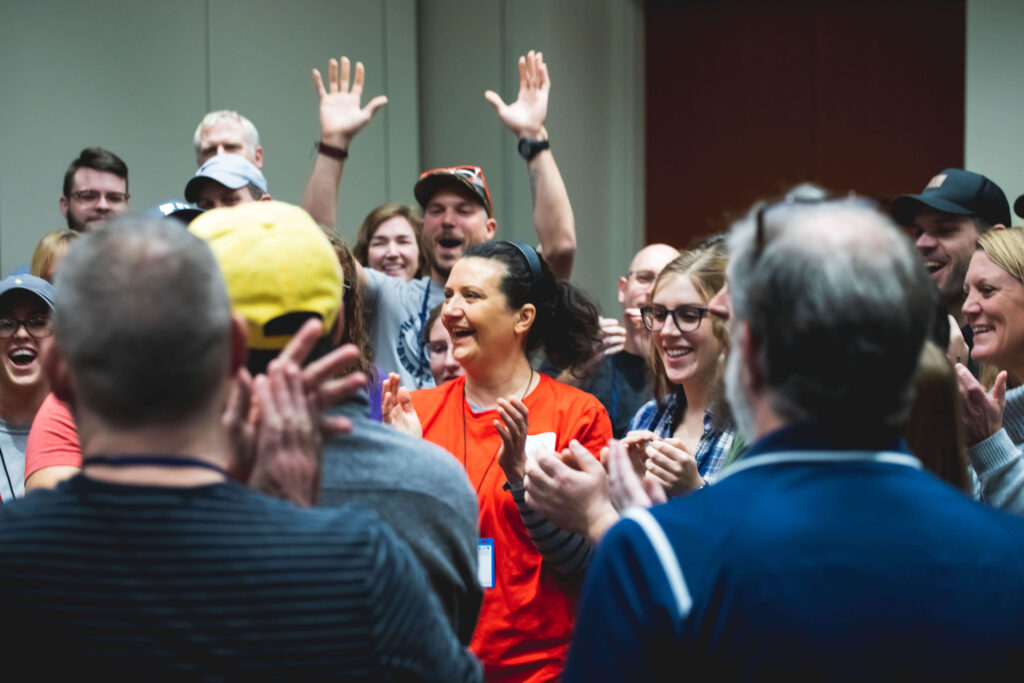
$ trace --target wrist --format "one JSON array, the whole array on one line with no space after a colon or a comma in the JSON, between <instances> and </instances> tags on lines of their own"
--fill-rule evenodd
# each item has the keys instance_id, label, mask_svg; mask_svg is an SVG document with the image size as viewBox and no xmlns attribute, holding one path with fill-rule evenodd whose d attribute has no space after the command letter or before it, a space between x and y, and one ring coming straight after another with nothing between
<instances>
[{"instance_id":1,"label":"wrist","mask_svg":"<svg viewBox=\"0 0 1024 683\"><path fill-rule=\"evenodd\" d=\"M591 520L589 520L586 536L592 542L597 543L602 539L605 534L620 518L619 514L609 500L605 500Z\"/></svg>"},{"instance_id":2,"label":"wrist","mask_svg":"<svg viewBox=\"0 0 1024 683\"><path fill-rule=\"evenodd\" d=\"M331 133L329 134L322 134L320 141L329 146L341 149L348 150L352 142L353 136L343 133Z\"/></svg>"}]
</instances>

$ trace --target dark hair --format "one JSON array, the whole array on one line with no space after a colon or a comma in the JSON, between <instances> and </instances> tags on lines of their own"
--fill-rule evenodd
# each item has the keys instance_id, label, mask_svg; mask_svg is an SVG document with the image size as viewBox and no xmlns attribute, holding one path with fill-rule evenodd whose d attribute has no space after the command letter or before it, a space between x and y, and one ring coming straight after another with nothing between
<instances>
[{"instance_id":1,"label":"dark hair","mask_svg":"<svg viewBox=\"0 0 1024 683\"><path fill-rule=\"evenodd\" d=\"M506 241L488 241L474 245L465 251L464 258L476 257L497 260L504 264L507 270L500 286L510 308L518 308L528 303L536 306L536 317L527 337L526 355L542 347L553 363L561 367L569 367L583 357L592 353L594 345L599 342L598 308L589 296L565 280L557 280L545 260L537 254L540 267L539 277L533 280L528 260L519 246ZM525 245L523 249L534 249Z\"/></svg>"},{"instance_id":2,"label":"dark hair","mask_svg":"<svg viewBox=\"0 0 1024 683\"><path fill-rule=\"evenodd\" d=\"M422 340L423 345L429 343L430 339L430 331L439 317L442 309L443 304L439 304L430 311L423 328L421 332Z\"/></svg>"},{"instance_id":3,"label":"dark hair","mask_svg":"<svg viewBox=\"0 0 1024 683\"><path fill-rule=\"evenodd\" d=\"M128 189L128 168L124 161L114 153L102 148L95 147L83 149L77 159L71 162L65 174L63 184L63 196L69 198L75 173L82 167L113 174L125 180L126 193Z\"/></svg>"},{"instance_id":4,"label":"dark hair","mask_svg":"<svg viewBox=\"0 0 1024 683\"><path fill-rule=\"evenodd\" d=\"M357 261L365 267L368 267L368 252L369 244L380 225L386 221L396 217L404 218L411 226L419 253L417 270L413 277L419 277L428 272L427 266L429 261L422 239L422 219L418 211L412 207L396 203L388 203L376 207L368 214L359 228L352 252Z\"/></svg>"},{"instance_id":5,"label":"dark hair","mask_svg":"<svg viewBox=\"0 0 1024 683\"><path fill-rule=\"evenodd\" d=\"M353 369L369 374L373 368L374 350L370 342L370 338L365 316L355 258L343 240L332 230L324 229L341 265L343 280L343 318L335 323L345 326L340 339L340 344L353 344L360 350L360 359Z\"/></svg>"}]
</instances>

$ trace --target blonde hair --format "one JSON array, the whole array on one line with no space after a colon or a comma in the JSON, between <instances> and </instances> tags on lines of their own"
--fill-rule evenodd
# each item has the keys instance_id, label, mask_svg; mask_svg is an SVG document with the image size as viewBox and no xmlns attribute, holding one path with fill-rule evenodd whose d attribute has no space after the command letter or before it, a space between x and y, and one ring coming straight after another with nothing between
<instances>
[{"instance_id":1,"label":"blonde hair","mask_svg":"<svg viewBox=\"0 0 1024 683\"><path fill-rule=\"evenodd\" d=\"M977 243L977 251L984 252L991 262L1006 272L1019 282L1024 285L1024 227L1016 226L1005 229L992 229L979 236ZM979 382L987 388L991 389L1000 370L991 364L979 363Z\"/></svg>"},{"instance_id":2,"label":"blonde hair","mask_svg":"<svg viewBox=\"0 0 1024 683\"><path fill-rule=\"evenodd\" d=\"M52 277L48 276L51 271L55 271L57 266L67 253L71 241L80 236L78 232L67 230L59 230L46 235L38 242L32 257L30 267L30 274L46 279L52 283Z\"/></svg>"},{"instance_id":3,"label":"blonde hair","mask_svg":"<svg viewBox=\"0 0 1024 683\"><path fill-rule=\"evenodd\" d=\"M725 273L727 262L726 252L721 244L714 244L708 248L683 251L681 255L666 265L657 276L650 295L652 299L659 289L672 278L687 275L706 305L725 284ZM651 343L648 350L648 362L653 384L653 395L662 406L671 394L682 391L669 382L661 357L655 345ZM729 333L727 324L715 316L710 316L712 324L712 333L726 350L729 345ZM665 324L673 324L670 320Z\"/></svg>"}]
</instances>

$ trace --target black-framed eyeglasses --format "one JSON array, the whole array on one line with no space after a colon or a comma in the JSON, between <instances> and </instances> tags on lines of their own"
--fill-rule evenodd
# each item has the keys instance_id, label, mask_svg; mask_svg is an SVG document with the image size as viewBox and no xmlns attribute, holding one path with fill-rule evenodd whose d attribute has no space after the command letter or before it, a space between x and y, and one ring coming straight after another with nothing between
<instances>
[{"instance_id":1,"label":"black-framed eyeglasses","mask_svg":"<svg viewBox=\"0 0 1024 683\"><path fill-rule=\"evenodd\" d=\"M688 332L696 330L700 326L704 316L710 311L706 308L688 305L683 305L671 310L659 305L655 305L640 308L641 317L645 327L652 332L661 332L670 314L677 329L681 332Z\"/></svg>"},{"instance_id":2,"label":"black-framed eyeglasses","mask_svg":"<svg viewBox=\"0 0 1024 683\"><path fill-rule=\"evenodd\" d=\"M0 317L0 338L9 338L17 334L18 329L22 326L24 326L29 335L37 339L48 337L52 334L52 324L49 315L40 314L31 316L24 320L8 317Z\"/></svg>"},{"instance_id":3,"label":"black-framed eyeglasses","mask_svg":"<svg viewBox=\"0 0 1024 683\"><path fill-rule=\"evenodd\" d=\"M70 193L70 197L80 202L89 204L97 202L104 196L108 204L115 205L125 204L131 196L126 192L108 192L104 193L94 190L85 190L83 191L74 191Z\"/></svg>"}]
</instances>

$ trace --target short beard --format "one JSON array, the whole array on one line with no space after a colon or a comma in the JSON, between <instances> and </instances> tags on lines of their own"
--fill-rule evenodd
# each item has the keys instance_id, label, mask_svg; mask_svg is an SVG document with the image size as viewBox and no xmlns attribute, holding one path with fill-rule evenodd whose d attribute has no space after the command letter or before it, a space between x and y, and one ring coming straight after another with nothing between
<instances>
[{"instance_id":1,"label":"short beard","mask_svg":"<svg viewBox=\"0 0 1024 683\"><path fill-rule=\"evenodd\" d=\"M755 421L743 387L740 358L742 351L734 344L727 360L725 376L725 385L726 397L731 409L737 431L747 444L752 443L756 435Z\"/></svg>"}]
</instances>

